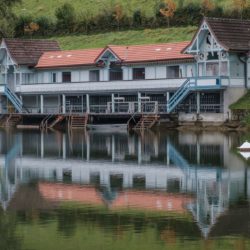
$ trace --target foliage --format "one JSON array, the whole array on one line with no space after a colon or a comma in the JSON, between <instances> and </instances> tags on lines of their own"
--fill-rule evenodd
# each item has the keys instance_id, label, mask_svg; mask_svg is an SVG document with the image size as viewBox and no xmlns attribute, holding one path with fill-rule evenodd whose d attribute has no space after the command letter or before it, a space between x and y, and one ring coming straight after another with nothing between
<instances>
[{"instance_id":1,"label":"foliage","mask_svg":"<svg viewBox=\"0 0 250 250\"><path fill-rule=\"evenodd\" d=\"M174 1L172 0L165 0L165 8L160 9L160 13L167 18L168 26L169 28L169 24L171 17L172 19L176 10L176 5Z\"/></svg>"},{"instance_id":2,"label":"foliage","mask_svg":"<svg viewBox=\"0 0 250 250\"><path fill-rule=\"evenodd\" d=\"M241 97L238 101L230 105L230 109L235 110L239 109L250 110L250 91L248 91L245 95Z\"/></svg>"},{"instance_id":3,"label":"foliage","mask_svg":"<svg viewBox=\"0 0 250 250\"><path fill-rule=\"evenodd\" d=\"M214 1L208 0L203 0L201 4L201 7L203 16L207 16L208 12L212 11L215 7L214 3L212 2Z\"/></svg>"},{"instance_id":4,"label":"foliage","mask_svg":"<svg viewBox=\"0 0 250 250\"><path fill-rule=\"evenodd\" d=\"M20 3L22 1L20 0L0 0L0 17L1 15L0 24L0 36L3 37L9 36L13 36L14 30L14 25L15 16L12 11L12 8L16 3Z\"/></svg>"},{"instance_id":5,"label":"foliage","mask_svg":"<svg viewBox=\"0 0 250 250\"><path fill-rule=\"evenodd\" d=\"M92 5L94 11L87 11L84 5L84 9L80 8L80 2L78 10L75 8L77 0L71 3L66 3L60 6L56 9L54 18L49 18L49 15L44 16L20 15L18 19L15 23L15 36L29 35L24 31L27 25L24 21L24 17L31 17L30 21L39 25L39 29L31 33L33 37L42 35L51 36L55 34L61 35L66 34L91 34L99 32L109 32L117 30L143 29L164 27L172 25L176 27L192 25L199 25L203 15L217 17L250 19L250 6L245 4L237 5L237 8L231 4L229 9L222 8L218 1L210 0L203 0L198 4L197 0L192 0L189 4L185 4L187 0L181 0L177 1L171 0L159 0L151 1L151 14L149 15L149 10L145 11L145 6L141 5L137 8L132 8L138 0L127 1L112 0L107 4L107 0L103 0L102 9L98 12L96 10L100 3L97 1L95 6ZM245 0L229 0L232 1L241 2ZM25 2L31 0L24 0ZM92 4L91 1L87 3ZM41 18L40 21L36 19Z\"/></svg>"},{"instance_id":6,"label":"foliage","mask_svg":"<svg viewBox=\"0 0 250 250\"><path fill-rule=\"evenodd\" d=\"M56 9L55 14L57 21L56 25L59 30L69 32L74 32L75 18L76 15L74 7L70 4L69 3L65 3L60 7Z\"/></svg>"},{"instance_id":7,"label":"foliage","mask_svg":"<svg viewBox=\"0 0 250 250\"><path fill-rule=\"evenodd\" d=\"M121 6L122 5L117 4L115 7L115 13L114 15L118 25L118 31L120 26L120 21L121 21L124 15L123 10Z\"/></svg>"},{"instance_id":8,"label":"foliage","mask_svg":"<svg viewBox=\"0 0 250 250\"><path fill-rule=\"evenodd\" d=\"M233 0L234 9L238 11L240 14L241 20L243 17L243 12L249 5L249 4L248 0Z\"/></svg>"}]
</instances>

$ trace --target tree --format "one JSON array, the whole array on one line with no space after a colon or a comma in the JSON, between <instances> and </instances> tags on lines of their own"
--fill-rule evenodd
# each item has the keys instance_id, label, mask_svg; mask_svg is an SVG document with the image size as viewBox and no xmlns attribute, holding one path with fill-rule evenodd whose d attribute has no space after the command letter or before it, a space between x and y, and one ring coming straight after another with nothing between
<instances>
[{"instance_id":1,"label":"tree","mask_svg":"<svg viewBox=\"0 0 250 250\"><path fill-rule=\"evenodd\" d=\"M40 28L38 24L34 22L32 22L30 23L24 27L24 33L29 33L27 34L31 35L39 30L39 28Z\"/></svg>"},{"instance_id":2,"label":"tree","mask_svg":"<svg viewBox=\"0 0 250 250\"><path fill-rule=\"evenodd\" d=\"M246 9L249 5L249 4L248 0L233 0L234 9L238 11L240 15L241 20L243 17L243 13L244 9Z\"/></svg>"},{"instance_id":3,"label":"tree","mask_svg":"<svg viewBox=\"0 0 250 250\"><path fill-rule=\"evenodd\" d=\"M0 37L4 36L5 37L9 36L13 36L14 32L15 23L16 17L12 11L12 7L16 4L21 2L21 0L0 0L0 17L1 15L0 23L0 27L1 33Z\"/></svg>"},{"instance_id":4,"label":"tree","mask_svg":"<svg viewBox=\"0 0 250 250\"><path fill-rule=\"evenodd\" d=\"M213 2L214 1L208 0L203 0L201 4L201 9L202 13L200 13L204 16L207 16L208 12L212 11L213 10L215 6Z\"/></svg>"},{"instance_id":5,"label":"tree","mask_svg":"<svg viewBox=\"0 0 250 250\"><path fill-rule=\"evenodd\" d=\"M115 12L114 16L117 22L118 27L118 31L120 28L120 22L122 19L124 15L123 10L121 6L122 5L117 4L115 7L114 12Z\"/></svg>"},{"instance_id":6,"label":"tree","mask_svg":"<svg viewBox=\"0 0 250 250\"><path fill-rule=\"evenodd\" d=\"M170 24L170 19L173 17L177 7L176 6L175 2L172 0L165 0L165 8L160 9L160 13L167 18L168 26L169 28Z\"/></svg>"},{"instance_id":7,"label":"tree","mask_svg":"<svg viewBox=\"0 0 250 250\"><path fill-rule=\"evenodd\" d=\"M65 3L60 7L56 9L55 14L55 15L57 19L57 27L60 29L65 31L72 32L74 29L75 22L75 18L76 14L75 15L75 10L71 4L67 3Z\"/></svg>"}]
</instances>

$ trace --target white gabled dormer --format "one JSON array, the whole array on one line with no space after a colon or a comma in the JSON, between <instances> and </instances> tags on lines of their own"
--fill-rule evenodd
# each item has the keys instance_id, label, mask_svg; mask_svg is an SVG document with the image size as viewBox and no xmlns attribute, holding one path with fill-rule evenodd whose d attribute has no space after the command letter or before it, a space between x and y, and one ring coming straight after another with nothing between
<instances>
[{"instance_id":1,"label":"white gabled dormer","mask_svg":"<svg viewBox=\"0 0 250 250\"><path fill-rule=\"evenodd\" d=\"M109 47L106 47L96 59L95 61L97 66L102 68L101 71L102 80L106 81L110 81L123 80L123 69L121 66L122 59L108 46Z\"/></svg>"},{"instance_id":2,"label":"white gabled dormer","mask_svg":"<svg viewBox=\"0 0 250 250\"><path fill-rule=\"evenodd\" d=\"M189 54L194 54L197 64L197 71L199 77L208 77L229 76L229 57L228 48L222 44L220 42L215 35L212 29L206 19L204 18L199 28L191 42L185 49L183 52Z\"/></svg>"}]
</instances>

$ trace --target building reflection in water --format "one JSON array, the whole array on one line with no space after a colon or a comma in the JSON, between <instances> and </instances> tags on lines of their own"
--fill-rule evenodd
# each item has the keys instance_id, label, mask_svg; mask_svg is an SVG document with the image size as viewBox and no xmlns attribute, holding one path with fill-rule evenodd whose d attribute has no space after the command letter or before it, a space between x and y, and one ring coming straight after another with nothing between
<instances>
[{"instance_id":1,"label":"building reflection in water","mask_svg":"<svg viewBox=\"0 0 250 250\"><path fill-rule=\"evenodd\" d=\"M37 180L40 194L49 201L58 202L67 200L96 205L106 205L110 210L133 208L144 210L183 213L191 213L196 221L203 235L207 237L220 216L228 211L230 204L242 198L250 197L249 174L246 164L240 157L231 150L235 142L234 135L225 135L218 133L197 133L179 132L166 133L160 132L149 132L141 134L135 134L119 133L115 134L92 132L66 134L57 132L53 133L39 133L29 132L6 133L0 132L0 163L1 167L0 184L0 197L3 209L8 209L8 205L20 185Z\"/></svg>"}]
</instances>

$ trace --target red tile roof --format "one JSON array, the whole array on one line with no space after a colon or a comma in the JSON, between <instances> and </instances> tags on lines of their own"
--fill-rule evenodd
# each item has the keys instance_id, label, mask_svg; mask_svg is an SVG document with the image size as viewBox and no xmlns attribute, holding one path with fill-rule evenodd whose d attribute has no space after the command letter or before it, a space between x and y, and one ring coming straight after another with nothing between
<instances>
[{"instance_id":1,"label":"red tile roof","mask_svg":"<svg viewBox=\"0 0 250 250\"><path fill-rule=\"evenodd\" d=\"M100 54L103 49L86 49L84 50L73 50L61 51L45 52L41 57L38 62L39 63L35 66L38 68L44 68L59 67L76 66L91 65L95 64L95 60L98 55Z\"/></svg>"},{"instance_id":2,"label":"red tile roof","mask_svg":"<svg viewBox=\"0 0 250 250\"><path fill-rule=\"evenodd\" d=\"M193 55L182 54L181 52L190 42L178 42L176 43L155 44L147 45L121 46L115 45L110 45L103 49L93 49L77 50L54 52L45 52L40 59L36 67L39 68L66 67L79 66L90 65L94 65L104 52L109 49L111 51L117 56L122 63L131 63L152 62L159 61L182 60L193 60Z\"/></svg>"},{"instance_id":3,"label":"red tile roof","mask_svg":"<svg viewBox=\"0 0 250 250\"><path fill-rule=\"evenodd\" d=\"M147 45L143 45L125 46L121 46L111 45L107 47L116 54L123 62L128 63L148 62L157 61L164 61L182 59L193 59L193 56L184 54L181 53L182 49L186 47L189 43L190 42L178 42L174 43L155 44Z\"/></svg>"}]
</instances>

